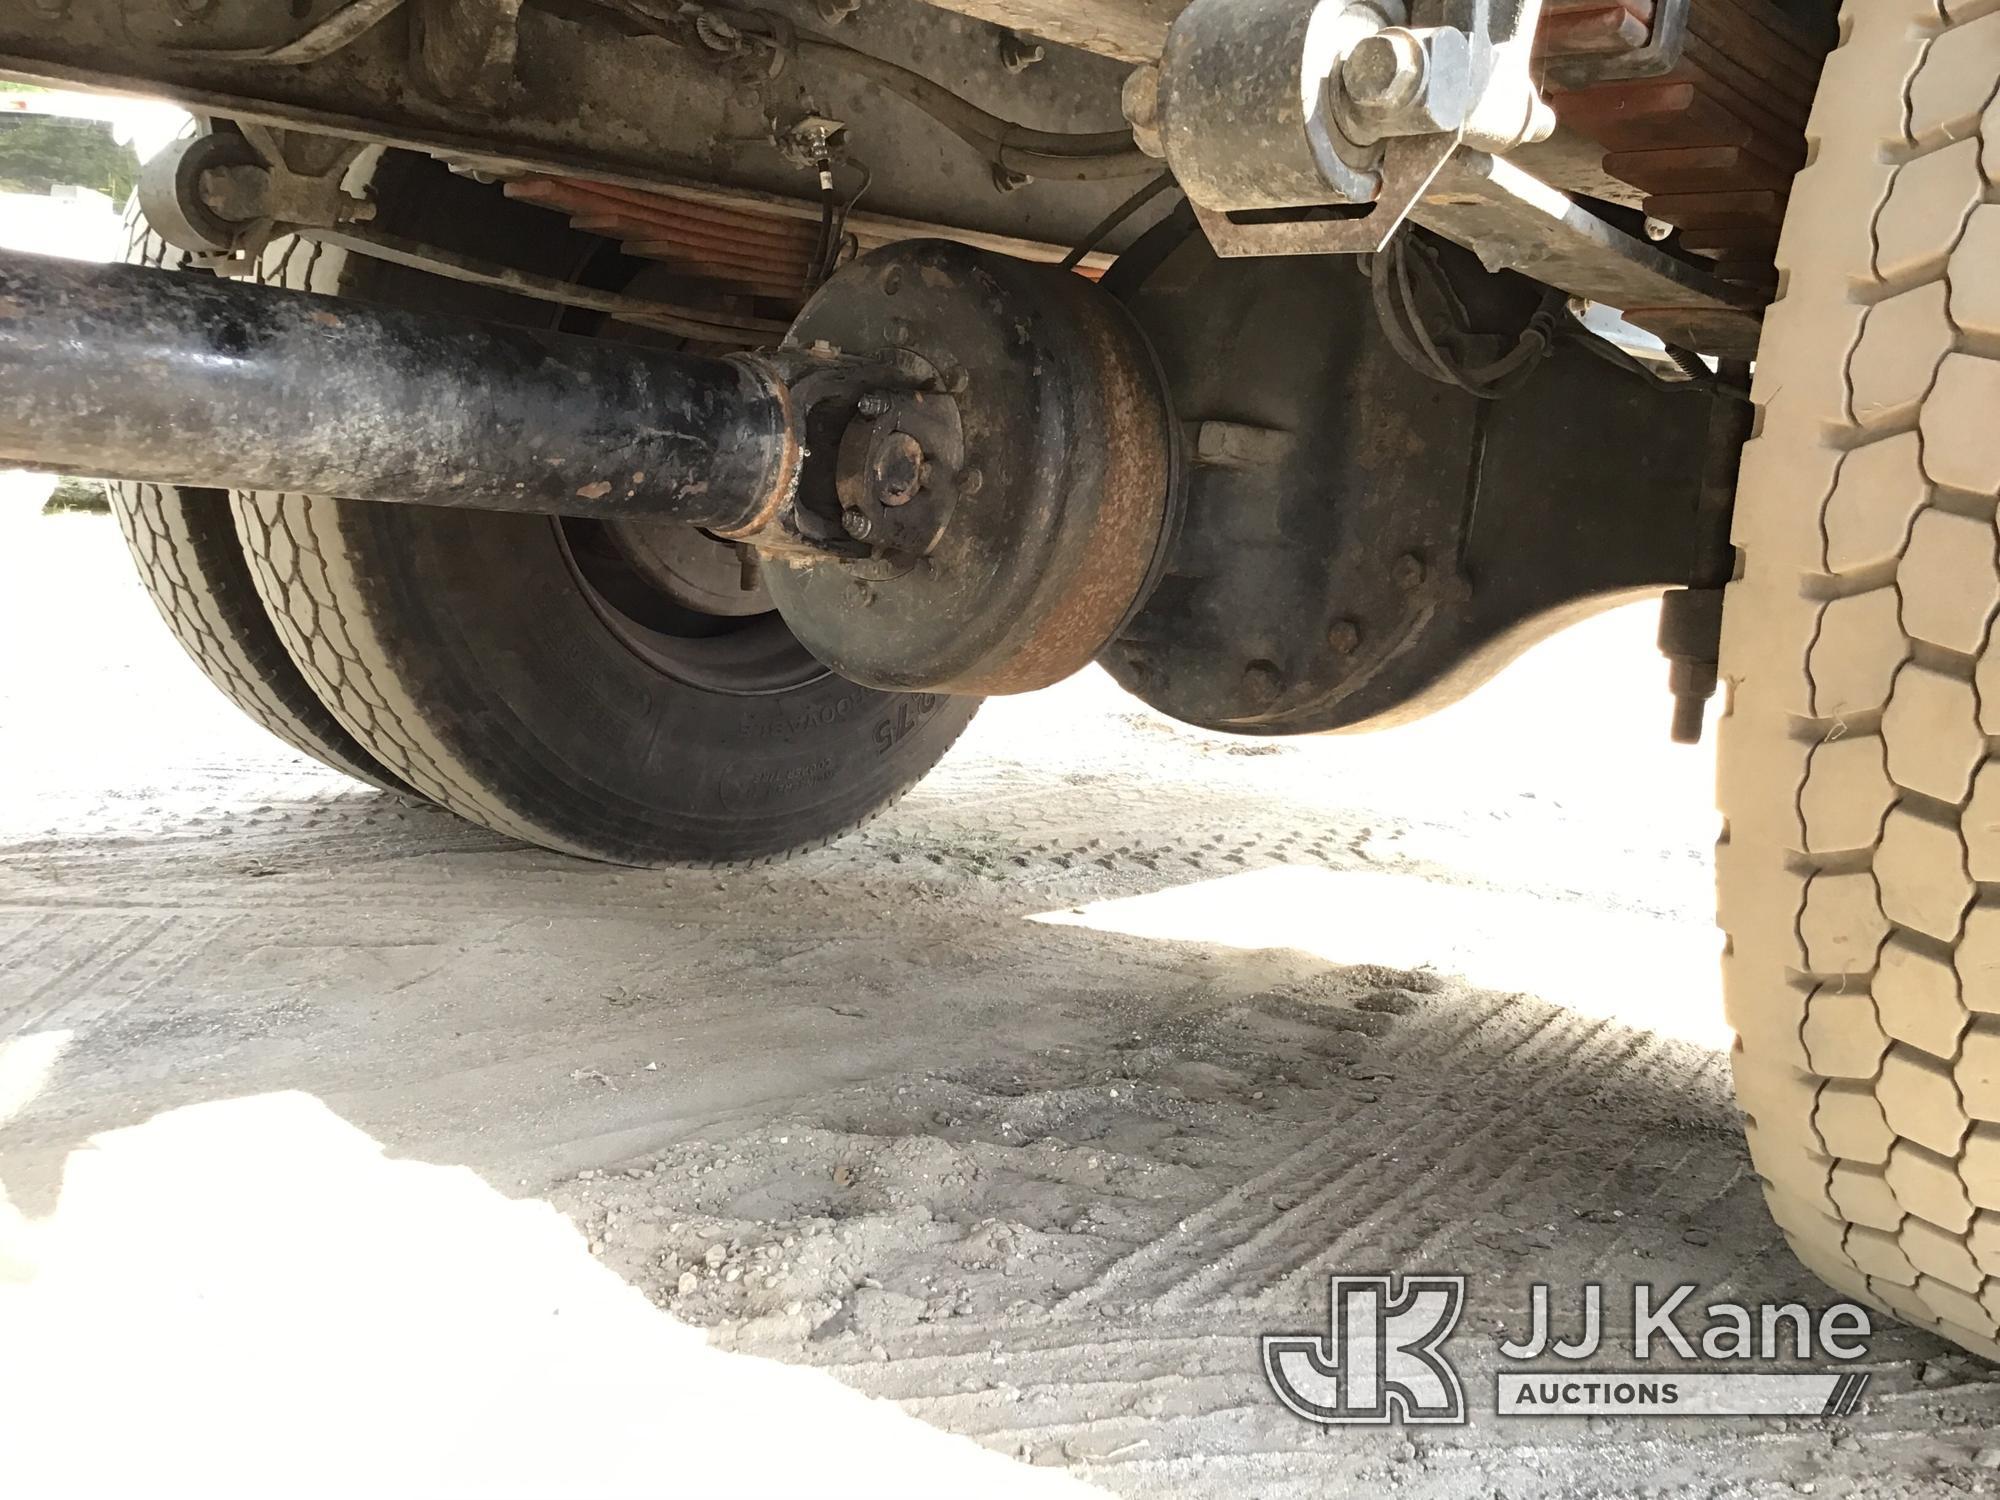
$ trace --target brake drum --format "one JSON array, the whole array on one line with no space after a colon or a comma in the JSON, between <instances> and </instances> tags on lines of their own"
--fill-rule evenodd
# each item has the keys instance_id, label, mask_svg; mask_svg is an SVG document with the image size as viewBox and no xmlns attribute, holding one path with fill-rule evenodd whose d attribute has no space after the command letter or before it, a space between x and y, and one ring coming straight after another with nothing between
<instances>
[{"instance_id":1,"label":"brake drum","mask_svg":"<svg viewBox=\"0 0 2000 1500\"><path fill-rule=\"evenodd\" d=\"M848 535L866 545L866 556L773 558L765 570L771 596L802 644L845 677L878 688L986 695L1031 691L1064 679L1094 659L1140 606L1162 566L1174 523L1173 426L1158 368L1144 337L1121 306L1083 276L946 242L922 241L887 247L844 268L807 305L789 341L867 359L893 359L913 388L866 408L841 437L836 483Z\"/></svg>"}]
</instances>

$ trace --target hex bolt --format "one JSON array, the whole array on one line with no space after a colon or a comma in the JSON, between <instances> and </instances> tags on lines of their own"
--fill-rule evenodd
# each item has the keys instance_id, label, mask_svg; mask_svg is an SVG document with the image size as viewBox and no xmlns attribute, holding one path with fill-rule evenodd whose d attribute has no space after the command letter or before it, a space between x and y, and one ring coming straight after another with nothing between
<instances>
[{"instance_id":1,"label":"hex bolt","mask_svg":"<svg viewBox=\"0 0 2000 1500\"><path fill-rule=\"evenodd\" d=\"M1405 591L1413 591L1422 585L1427 577L1427 569L1422 557L1415 553L1407 553L1397 559L1392 566L1390 576L1397 587Z\"/></svg>"},{"instance_id":2,"label":"hex bolt","mask_svg":"<svg viewBox=\"0 0 2000 1500\"><path fill-rule=\"evenodd\" d=\"M1161 130L1160 99L1161 74L1158 67L1149 65L1134 70L1124 82L1121 94L1121 106L1126 119L1133 128L1135 142L1142 152L1157 159L1164 159L1165 151Z\"/></svg>"},{"instance_id":3,"label":"hex bolt","mask_svg":"<svg viewBox=\"0 0 2000 1500\"><path fill-rule=\"evenodd\" d=\"M1246 668L1243 677L1243 691L1251 707L1264 709L1274 705L1283 692L1284 682L1279 668L1270 661L1261 660L1250 663Z\"/></svg>"},{"instance_id":4,"label":"hex bolt","mask_svg":"<svg viewBox=\"0 0 2000 1500\"><path fill-rule=\"evenodd\" d=\"M863 395L857 403L857 414L863 418L873 420L884 416L890 408L890 398L881 392L870 392Z\"/></svg>"},{"instance_id":5,"label":"hex bolt","mask_svg":"<svg viewBox=\"0 0 2000 1500\"><path fill-rule=\"evenodd\" d=\"M1675 233L1675 226L1670 222L1651 216L1647 216L1644 223L1644 231L1648 240L1657 243L1666 241Z\"/></svg>"},{"instance_id":6,"label":"hex bolt","mask_svg":"<svg viewBox=\"0 0 2000 1500\"><path fill-rule=\"evenodd\" d=\"M1341 656L1351 655L1358 649L1362 638L1360 627L1352 620L1342 619L1333 623L1328 632L1328 644L1335 653Z\"/></svg>"},{"instance_id":7,"label":"hex bolt","mask_svg":"<svg viewBox=\"0 0 2000 1500\"><path fill-rule=\"evenodd\" d=\"M1352 104L1370 110L1392 110L1415 99L1424 82L1427 62L1422 43L1406 29L1390 27L1359 39L1342 62L1341 84Z\"/></svg>"},{"instance_id":8,"label":"hex bolt","mask_svg":"<svg viewBox=\"0 0 2000 1500\"><path fill-rule=\"evenodd\" d=\"M860 511L845 511L842 517L842 525L845 532L856 541L867 541L874 532L874 524L870 517Z\"/></svg>"},{"instance_id":9,"label":"hex bolt","mask_svg":"<svg viewBox=\"0 0 2000 1500\"><path fill-rule=\"evenodd\" d=\"M257 165L239 165L226 167L212 167L200 173L195 185L197 195L204 207L227 224L244 224L264 215L271 186L271 174L268 168Z\"/></svg>"}]
</instances>

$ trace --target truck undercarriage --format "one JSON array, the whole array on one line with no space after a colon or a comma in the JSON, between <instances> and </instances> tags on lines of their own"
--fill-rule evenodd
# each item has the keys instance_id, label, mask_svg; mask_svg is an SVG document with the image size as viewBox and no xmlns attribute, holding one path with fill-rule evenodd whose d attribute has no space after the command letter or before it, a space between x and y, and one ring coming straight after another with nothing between
<instances>
[{"instance_id":1,"label":"truck undercarriage","mask_svg":"<svg viewBox=\"0 0 2000 1500\"><path fill-rule=\"evenodd\" d=\"M1355 727L1434 707L1582 608L1678 585L1666 632L1688 736L1712 683L1734 449L1746 433L1743 366L1775 278L1770 259L1831 19L1821 7L1746 0L1523 4L1199 0L1174 14L1137 0L1061 7L827 0L755 9L618 0L353 0L316 4L36 0L0 23L0 66L13 75L162 94L217 122L151 166L142 196L152 228L198 264L238 277L282 236L505 292L682 345L648 357L622 339L601 382L535 368L516 390L477 330L405 321L382 329L230 283L153 285L141 271L68 278L10 265L11 361L63 376L15 382L0 448L18 460L139 480L533 511L597 522L693 525L769 598L818 659L876 688L976 694L1041 686L1100 656L1134 693L1192 723L1267 734ZM646 269L599 288L508 261L414 238L350 179L375 144L422 152L515 203L537 204ZM233 319L271 329L189 421L204 353ZM409 396L459 383L496 401L478 427L437 430ZM1012 373L1094 318L1102 335L1043 362L1032 398L1009 409ZM699 442L627 442L662 399ZM967 452L969 430L1039 455L1012 465ZM1300 505L1317 475L1339 474L1335 504ZM586 397L542 404L564 377ZM1004 323L1039 328L1009 348Z\"/></svg>"},{"instance_id":2,"label":"truck undercarriage","mask_svg":"<svg viewBox=\"0 0 2000 1500\"><path fill-rule=\"evenodd\" d=\"M2000 0L1691 0L287 0L20 0L0 14L0 76L175 100L201 123L146 170L128 266L86 267L0 255L0 461L107 476L145 585L208 677L263 725L327 764L551 850L634 865L775 858L832 839L878 813L945 754L985 695L1033 690L1096 662L1154 709L1208 729L1270 736L1371 728L1444 705L1565 622L1616 601L1662 594L1676 737L1693 741L1723 684L1719 871L1736 1084L1771 1207L1803 1260L1841 1290L2000 1356L2000 970L1986 953L2000 924L1993 620L1999 615Z\"/></svg>"}]
</instances>

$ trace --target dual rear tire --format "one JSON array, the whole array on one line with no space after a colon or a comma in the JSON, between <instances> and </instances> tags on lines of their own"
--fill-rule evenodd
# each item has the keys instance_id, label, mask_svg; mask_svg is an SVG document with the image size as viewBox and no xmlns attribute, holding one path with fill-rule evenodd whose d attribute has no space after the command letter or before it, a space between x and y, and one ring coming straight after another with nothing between
<instances>
[{"instance_id":1,"label":"dual rear tire","mask_svg":"<svg viewBox=\"0 0 2000 1500\"><path fill-rule=\"evenodd\" d=\"M302 751L380 788L418 794L493 830L572 855L632 865L760 860L816 846L871 818L929 771L971 719L977 700L883 693L854 685L812 663L772 612L707 615L656 593L600 539L557 520L324 498L117 485L113 501L145 583L174 632L212 681L256 720ZM546 275L572 275L590 263L595 245L557 219L415 157L387 154L371 170L380 216L400 235L481 254L504 242L514 263ZM275 243L260 262L260 279L312 290L547 326L551 308L292 240ZM139 225L132 258L177 264L178 256Z\"/></svg>"}]
</instances>

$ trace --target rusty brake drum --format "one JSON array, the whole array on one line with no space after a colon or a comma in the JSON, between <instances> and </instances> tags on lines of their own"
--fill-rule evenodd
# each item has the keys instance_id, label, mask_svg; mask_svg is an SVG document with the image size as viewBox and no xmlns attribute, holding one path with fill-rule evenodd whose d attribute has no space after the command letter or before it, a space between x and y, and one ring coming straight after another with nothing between
<instances>
[{"instance_id":1,"label":"rusty brake drum","mask_svg":"<svg viewBox=\"0 0 2000 1500\"><path fill-rule=\"evenodd\" d=\"M865 257L838 273L804 309L789 342L868 359L892 358L910 387L868 403L840 438L835 487L843 529L866 553L845 559L808 554L769 557L765 575L772 598L804 646L839 673L871 687L974 695L1029 691L1062 680L1094 659L1138 609L1162 566L1175 522L1174 432L1162 380L1146 339L1120 305L1082 276L946 242L901 243Z\"/></svg>"}]
</instances>

